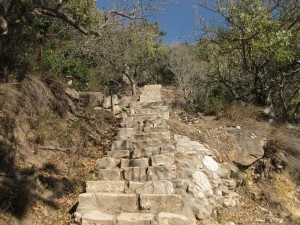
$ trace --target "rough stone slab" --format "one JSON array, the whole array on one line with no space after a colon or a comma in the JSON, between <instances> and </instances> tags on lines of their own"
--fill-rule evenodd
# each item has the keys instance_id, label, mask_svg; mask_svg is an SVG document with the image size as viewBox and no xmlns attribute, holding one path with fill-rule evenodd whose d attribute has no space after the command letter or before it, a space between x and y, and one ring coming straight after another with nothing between
<instances>
[{"instance_id":1,"label":"rough stone slab","mask_svg":"<svg viewBox=\"0 0 300 225\"><path fill-rule=\"evenodd\" d=\"M149 148L138 149L134 149L132 157L133 158L150 157L154 155L156 155L160 154L160 148L158 147L147 147Z\"/></svg>"},{"instance_id":2,"label":"rough stone slab","mask_svg":"<svg viewBox=\"0 0 300 225\"><path fill-rule=\"evenodd\" d=\"M149 147L156 147L160 146L164 144L165 143L161 140L153 139L155 140L148 140L138 141L134 141L133 144L134 145L136 149L143 149Z\"/></svg>"},{"instance_id":3,"label":"rough stone slab","mask_svg":"<svg viewBox=\"0 0 300 225\"><path fill-rule=\"evenodd\" d=\"M206 167L208 169L211 171L216 172L220 167L218 163L210 156L204 156L202 161L203 163Z\"/></svg>"},{"instance_id":4,"label":"rough stone slab","mask_svg":"<svg viewBox=\"0 0 300 225\"><path fill-rule=\"evenodd\" d=\"M123 138L125 139L137 133L138 131L138 129L136 128L119 128L117 132L117 138Z\"/></svg>"},{"instance_id":5,"label":"rough stone slab","mask_svg":"<svg viewBox=\"0 0 300 225\"><path fill-rule=\"evenodd\" d=\"M164 154L156 155L151 157L151 165L154 166L170 165L174 165L174 161L175 161L174 157L174 153L166 153Z\"/></svg>"},{"instance_id":6,"label":"rough stone slab","mask_svg":"<svg viewBox=\"0 0 300 225\"><path fill-rule=\"evenodd\" d=\"M154 213L165 212L178 213L182 211L183 204L183 200L181 195L173 194L141 194L140 197L140 205L142 210L146 210L147 212Z\"/></svg>"},{"instance_id":7,"label":"rough stone slab","mask_svg":"<svg viewBox=\"0 0 300 225\"><path fill-rule=\"evenodd\" d=\"M79 195L79 204L80 208L83 208L93 210L97 210L96 209L104 212L117 213L124 211L129 212L133 212L138 209L137 201L138 199L136 195L134 194L111 193L110 193L83 193Z\"/></svg>"},{"instance_id":8,"label":"rough stone slab","mask_svg":"<svg viewBox=\"0 0 300 225\"><path fill-rule=\"evenodd\" d=\"M87 181L86 184L86 192L91 193L100 192L119 193L124 193L125 191L125 181L113 181L105 180L103 181Z\"/></svg>"},{"instance_id":9,"label":"rough stone slab","mask_svg":"<svg viewBox=\"0 0 300 225\"><path fill-rule=\"evenodd\" d=\"M229 190L232 190L236 188L237 184L236 180L232 179L223 179L224 186L225 184L227 186Z\"/></svg>"},{"instance_id":10,"label":"rough stone slab","mask_svg":"<svg viewBox=\"0 0 300 225\"><path fill-rule=\"evenodd\" d=\"M105 157L98 159L96 162L96 170L103 169L111 169L115 167L116 166L116 162L115 162L114 158L110 157Z\"/></svg>"},{"instance_id":11,"label":"rough stone slab","mask_svg":"<svg viewBox=\"0 0 300 225\"><path fill-rule=\"evenodd\" d=\"M127 181L144 181L148 180L148 177L146 172L146 168L144 167L126 167L128 168L124 168L124 176Z\"/></svg>"},{"instance_id":12,"label":"rough stone slab","mask_svg":"<svg viewBox=\"0 0 300 225\"><path fill-rule=\"evenodd\" d=\"M132 149L132 142L128 140L124 140L120 141L114 141L112 144L111 149L112 151L117 150L127 150Z\"/></svg>"},{"instance_id":13,"label":"rough stone slab","mask_svg":"<svg viewBox=\"0 0 300 225\"><path fill-rule=\"evenodd\" d=\"M154 215L149 213L121 213L117 218L117 225L149 225L153 224L154 219Z\"/></svg>"},{"instance_id":14,"label":"rough stone slab","mask_svg":"<svg viewBox=\"0 0 300 225\"><path fill-rule=\"evenodd\" d=\"M147 158L140 158L138 159L121 159L121 168L132 167L144 167L144 168L149 166L149 159Z\"/></svg>"},{"instance_id":15,"label":"rough stone slab","mask_svg":"<svg viewBox=\"0 0 300 225\"><path fill-rule=\"evenodd\" d=\"M151 138L156 139L161 139L166 140L170 139L170 132L151 132L153 133L149 133L151 134Z\"/></svg>"},{"instance_id":16,"label":"rough stone slab","mask_svg":"<svg viewBox=\"0 0 300 225\"><path fill-rule=\"evenodd\" d=\"M169 127L167 126L162 126L160 127L144 127L143 131L146 133L159 132L167 132L169 131Z\"/></svg>"},{"instance_id":17,"label":"rough stone slab","mask_svg":"<svg viewBox=\"0 0 300 225\"><path fill-rule=\"evenodd\" d=\"M168 126L168 120L163 118L151 118L153 119L145 120L144 122L144 126L147 127L155 127Z\"/></svg>"},{"instance_id":18,"label":"rough stone slab","mask_svg":"<svg viewBox=\"0 0 300 225\"><path fill-rule=\"evenodd\" d=\"M118 169L101 169L97 171L98 175L98 179L101 180L120 180L120 170Z\"/></svg>"},{"instance_id":19,"label":"rough stone slab","mask_svg":"<svg viewBox=\"0 0 300 225\"><path fill-rule=\"evenodd\" d=\"M142 140L140 141L147 140L148 140L152 138L151 134L149 133L147 134L136 134L131 136L131 139L135 141L139 141Z\"/></svg>"},{"instance_id":20,"label":"rough stone slab","mask_svg":"<svg viewBox=\"0 0 300 225\"><path fill-rule=\"evenodd\" d=\"M161 84L153 84L149 85L145 85L141 90L142 92L145 91L152 90L156 91L160 91L162 87Z\"/></svg>"},{"instance_id":21,"label":"rough stone slab","mask_svg":"<svg viewBox=\"0 0 300 225\"><path fill-rule=\"evenodd\" d=\"M172 182L168 181L150 181L146 182L129 182L129 186L127 190L127 191L131 193L144 194L174 194L175 191L174 190Z\"/></svg>"},{"instance_id":22,"label":"rough stone slab","mask_svg":"<svg viewBox=\"0 0 300 225\"><path fill-rule=\"evenodd\" d=\"M166 153L175 153L177 151L175 147L170 145L168 146L162 146L161 149L161 153L160 151L161 154Z\"/></svg>"},{"instance_id":23,"label":"rough stone slab","mask_svg":"<svg viewBox=\"0 0 300 225\"><path fill-rule=\"evenodd\" d=\"M94 210L95 211L91 211L83 215L81 224L84 225L96 225L94 224L101 225L115 225L115 222L116 220L114 215L109 214Z\"/></svg>"},{"instance_id":24,"label":"rough stone slab","mask_svg":"<svg viewBox=\"0 0 300 225\"><path fill-rule=\"evenodd\" d=\"M148 177L148 179L153 181L156 180L168 180L170 181L176 178L176 167L175 165L173 166L158 166L148 167L147 173Z\"/></svg>"},{"instance_id":25,"label":"rough stone slab","mask_svg":"<svg viewBox=\"0 0 300 225\"><path fill-rule=\"evenodd\" d=\"M159 225L187 225L188 223L188 218L186 216L178 214L163 212L162 212L158 214L158 219Z\"/></svg>"},{"instance_id":26,"label":"rough stone slab","mask_svg":"<svg viewBox=\"0 0 300 225\"><path fill-rule=\"evenodd\" d=\"M213 192L211 184L206 174L199 170L199 171L194 172L192 176L193 180L194 183L202 189L205 194L209 196L213 195Z\"/></svg>"},{"instance_id":27,"label":"rough stone slab","mask_svg":"<svg viewBox=\"0 0 300 225\"><path fill-rule=\"evenodd\" d=\"M117 159L124 158L128 158L130 155L130 151L128 150L113 150L115 151L110 151L106 154L110 157L116 158Z\"/></svg>"},{"instance_id":28,"label":"rough stone slab","mask_svg":"<svg viewBox=\"0 0 300 225\"><path fill-rule=\"evenodd\" d=\"M140 108L135 108L134 110L134 114L141 115L155 114L156 112L156 114L161 113L168 113L169 111L168 107L166 106L158 106L154 107Z\"/></svg>"},{"instance_id":29,"label":"rough stone slab","mask_svg":"<svg viewBox=\"0 0 300 225\"><path fill-rule=\"evenodd\" d=\"M141 94L140 97L140 102L154 102L161 101L161 95L159 94L154 94L151 96L150 96L147 94Z\"/></svg>"},{"instance_id":30,"label":"rough stone slab","mask_svg":"<svg viewBox=\"0 0 300 225\"><path fill-rule=\"evenodd\" d=\"M121 122L120 124L122 128L127 128L125 129L130 128L138 129L140 124L138 122L134 121L123 121L125 122Z\"/></svg>"}]
</instances>

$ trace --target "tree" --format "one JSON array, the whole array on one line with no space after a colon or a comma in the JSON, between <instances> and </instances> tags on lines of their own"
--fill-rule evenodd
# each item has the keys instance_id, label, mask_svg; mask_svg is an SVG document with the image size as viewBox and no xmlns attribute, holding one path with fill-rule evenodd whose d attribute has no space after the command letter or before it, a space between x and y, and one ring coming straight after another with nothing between
<instances>
[{"instance_id":1,"label":"tree","mask_svg":"<svg viewBox=\"0 0 300 225\"><path fill-rule=\"evenodd\" d=\"M120 80L124 75L132 86L132 94L136 96L136 85L139 80L146 79L143 74L153 70L153 66L150 64L155 64L155 61L163 57L165 52L164 49L156 40L161 34L157 24L132 23L131 24L115 26L108 29L99 37L88 37L79 48L77 52L84 55L89 58L90 61L102 68L105 72L107 79ZM106 74L110 72L110 77Z\"/></svg>"},{"instance_id":2,"label":"tree","mask_svg":"<svg viewBox=\"0 0 300 225\"><path fill-rule=\"evenodd\" d=\"M170 62L170 67L175 76L177 85L179 86L183 93L184 103L187 104L191 102L191 97L193 90L198 83L199 82L195 82L199 76L200 68L199 63L199 59L196 54L192 49L192 47L187 44L176 44L178 45L170 46L169 50Z\"/></svg>"},{"instance_id":3,"label":"tree","mask_svg":"<svg viewBox=\"0 0 300 225\"><path fill-rule=\"evenodd\" d=\"M206 37L215 45L209 60L215 69L212 77L226 88L231 95L232 99L241 100L247 102L253 102L260 105L268 106L270 110L274 110L277 115L287 118L293 114L299 104L299 86L300 56L299 51L300 13L299 6L296 1L292 0L285 1L275 0L266 1L256 0L253 1L247 0L238 1L234 0L226 0L222 1L202 1L197 5L201 8L218 14L222 19L222 25L216 26L204 26L202 27Z\"/></svg>"}]
</instances>

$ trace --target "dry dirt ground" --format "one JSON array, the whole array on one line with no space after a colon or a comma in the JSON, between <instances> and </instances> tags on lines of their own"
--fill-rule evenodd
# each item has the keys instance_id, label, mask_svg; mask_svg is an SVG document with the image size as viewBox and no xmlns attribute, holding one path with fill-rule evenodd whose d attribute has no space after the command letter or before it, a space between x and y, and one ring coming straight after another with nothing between
<instances>
[{"instance_id":1,"label":"dry dirt ground","mask_svg":"<svg viewBox=\"0 0 300 225\"><path fill-rule=\"evenodd\" d=\"M172 108L170 118L170 128L172 132L190 137L193 140L198 141L210 149L213 150L219 162L225 163L232 171L232 176L236 178L238 185L237 191L241 197L239 207L231 208L223 207L217 210L217 221L221 223L227 221L231 221L237 224L300 224L300 132L299 125L281 124L271 124L260 119L261 109L251 106L242 106L233 105L216 116L206 116L202 114L190 115L175 107ZM236 127L253 132L260 139L265 151L264 157L248 167L237 167L228 157L230 151L234 146L235 142L232 136L224 131L224 128ZM271 168L267 178L263 179L257 177L256 170L263 161ZM169 105L173 105L174 89L170 88L163 90L164 99ZM281 170L276 170L272 169L275 165L277 161L284 165Z\"/></svg>"},{"instance_id":2,"label":"dry dirt ground","mask_svg":"<svg viewBox=\"0 0 300 225\"><path fill-rule=\"evenodd\" d=\"M102 156L109 149L119 123L119 119L112 117L110 113L104 110L97 111L87 110L65 118L58 117L52 114L29 119L17 118L18 122L14 129L14 136L18 137L16 145L0 136L1 155L0 160L0 225L15 225L19 224L28 225L60 225L67 224L70 218L70 214L76 205L78 194L84 191L86 181L94 178L93 172L96 159ZM232 175L237 179L239 185L237 191L241 195L240 206L235 208L222 207L216 210L216 220L222 224L225 221L231 221L237 224L300 224L300 202L299 175L300 155L299 130L296 126L278 125L270 124L257 118L259 109L252 107L241 108L237 106L233 106L226 112L217 116L205 116L201 114L191 116L172 106L174 102L174 91L171 87L163 90L163 98L171 108L170 121L171 132L187 136L202 143L214 151L219 162L226 163L233 171ZM257 179L255 175L255 165L245 168L237 168L228 158L227 154L232 146L231 138L221 130L225 127L235 127L237 126L255 132L263 142L269 143L273 159L284 159L287 163L281 171L272 172L266 180Z\"/></svg>"}]
</instances>

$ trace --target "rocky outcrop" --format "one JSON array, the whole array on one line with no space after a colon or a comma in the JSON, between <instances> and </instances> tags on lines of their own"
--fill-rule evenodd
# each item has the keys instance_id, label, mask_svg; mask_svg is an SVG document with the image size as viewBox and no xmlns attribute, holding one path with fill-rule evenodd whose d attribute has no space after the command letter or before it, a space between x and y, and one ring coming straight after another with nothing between
<instances>
[{"instance_id":1,"label":"rocky outcrop","mask_svg":"<svg viewBox=\"0 0 300 225\"><path fill-rule=\"evenodd\" d=\"M80 194L78 207L71 224L127 225L196 225L197 220L205 220L205 224L217 224L214 220L215 208L222 205L233 207L238 204L238 196L234 190L236 184L234 180L230 178L230 172L217 162L211 151L199 143L191 140L184 136L170 134L168 124L169 110L161 100L161 85L148 85L141 90L140 100L131 102L124 115L116 138L106 156L98 160L96 166L97 180L86 182L86 193Z\"/></svg>"},{"instance_id":2,"label":"rocky outcrop","mask_svg":"<svg viewBox=\"0 0 300 225\"><path fill-rule=\"evenodd\" d=\"M228 156L230 160L238 165L245 166L249 166L251 165L258 160L263 157L264 153L263 145L260 143L260 139L252 132L247 130L245 130L238 128L228 128L224 129L224 131L230 134L233 139L233 143L236 143L231 150L231 151L228 152Z\"/></svg>"}]
</instances>

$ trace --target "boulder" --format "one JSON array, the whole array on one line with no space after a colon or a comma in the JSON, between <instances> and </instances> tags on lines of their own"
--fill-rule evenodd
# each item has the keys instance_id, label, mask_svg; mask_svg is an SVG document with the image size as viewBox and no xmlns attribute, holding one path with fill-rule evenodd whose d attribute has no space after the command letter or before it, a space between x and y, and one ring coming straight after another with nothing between
<instances>
[{"instance_id":1,"label":"boulder","mask_svg":"<svg viewBox=\"0 0 300 225\"><path fill-rule=\"evenodd\" d=\"M67 96L74 100L79 100L80 96L79 93L75 90L71 88L66 88L65 93Z\"/></svg>"},{"instance_id":2,"label":"boulder","mask_svg":"<svg viewBox=\"0 0 300 225\"><path fill-rule=\"evenodd\" d=\"M235 128L227 128L226 130L232 137L235 141L236 143L232 150L228 151L228 156L230 160L238 165L245 166L249 166L259 159L264 155L264 151L263 147L260 143L259 139L253 132L246 130Z\"/></svg>"},{"instance_id":3,"label":"boulder","mask_svg":"<svg viewBox=\"0 0 300 225\"><path fill-rule=\"evenodd\" d=\"M92 108L102 106L102 104L104 97L102 93L100 92L80 92L80 98L84 107L87 107Z\"/></svg>"},{"instance_id":4,"label":"boulder","mask_svg":"<svg viewBox=\"0 0 300 225\"><path fill-rule=\"evenodd\" d=\"M104 97L103 106L103 107L107 109L111 107L111 98L110 96L105 98ZM112 99L113 105L118 105L120 102L120 100L117 95L113 95Z\"/></svg>"}]
</instances>

